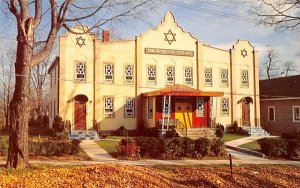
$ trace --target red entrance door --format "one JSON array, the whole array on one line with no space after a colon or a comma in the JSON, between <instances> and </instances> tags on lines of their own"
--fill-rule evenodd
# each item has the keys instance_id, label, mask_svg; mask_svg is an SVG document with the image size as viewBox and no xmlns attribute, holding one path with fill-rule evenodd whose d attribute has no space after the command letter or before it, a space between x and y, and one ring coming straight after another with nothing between
<instances>
[{"instance_id":1,"label":"red entrance door","mask_svg":"<svg viewBox=\"0 0 300 188\"><path fill-rule=\"evenodd\" d=\"M85 130L86 128L86 102L82 101L75 101L75 120L74 129L77 130Z\"/></svg>"},{"instance_id":2,"label":"red entrance door","mask_svg":"<svg viewBox=\"0 0 300 188\"><path fill-rule=\"evenodd\" d=\"M242 121L244 126L250 126L250 104L248 103L243 102L242 105Z\"/></svg>"}]
</instances>

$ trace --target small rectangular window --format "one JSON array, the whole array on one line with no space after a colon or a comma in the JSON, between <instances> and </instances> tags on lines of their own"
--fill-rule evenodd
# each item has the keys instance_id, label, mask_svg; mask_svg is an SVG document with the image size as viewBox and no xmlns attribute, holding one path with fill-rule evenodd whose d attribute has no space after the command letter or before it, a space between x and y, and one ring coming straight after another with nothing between
<instances>
[{"instance_id":1,"label":"small rectangular window","mask_svg":"<svg viewBox=\"0 0 300 188\"><path fill-rule=\"evenodd\" d=\"M164 101L164 97L163 96L162 105L162 111L164 116L170 116L171 114L171 108L172 110L171 105L169 102L170 101L169 97L171 96L166 96Z\"/></svg>"},{"instance_id":2,"label":"small rectangular window","mask_svg":"<svg viewBox=\"0 0 300 188\"><path fill-rule=\"evenodd\" d=\"M104 116L107 117L114 117L114 98L112 97L105 97L104 100L104 114L105 112Z\"/></svg>"},{"instance_id":3,"label":"small rectangular window","mask_svg":"<svg viewBox=\"0 0 300 188\"><path fill-rule=\"evenodd\" d=\"M221 112L223 116L228 116L229 114L229 99L227 98L222 98L221 105Z\"/></svg>"},{"instance_id":4,"label":"small rectangular window","mask_svg":"<svg viewBox=\"0 0 300 188\"><path fill-rule=\"evenodd\" d=\"M133 118L134 116L134 98L126 98L125 107L125 117L128 118Z\"/></svg>"},{"instance_id":5,"label":"small rectangular window","mask_svg":"<svg viewBox=\"0 0 300 188\"><path fill-rule=\"evenodd\" d=\"M212 86L212 68L205 68L205 86Z\"/></svg>"},{"instance_id":6,"label":"small rectangular window","mask_svg":"<svg viewBox=\"0 0 300 188\"><path fill-rule=\"evenodd\" d=\"M174 85L175 81L175 67L173 66L168 66L166 70L166 79L167 77L166 81L166 85Z\"/></svg>"},{"instance_id":7,"label":"small rectangular window","mask_svg":"<svg viewBox=\"0 0 300 188\"><path fill-rule=\"evenodd\" d=\"M154 98L150 97L148 99L148 118L153 118L153 99Z\"/></svg>"},{"instance_id":8,"label":"small rectangular window","mask_svg":"<svg viewBox=\"0 0 300 188\"><path fill-rule=\"evenodd\" d=\"M148 81L147 79L148 83L149 84L156 84L156 66L154 65L149 65L147 71L148 69Z\"/></svg>"},{"instance_id":9,"label":"small rectangular window","mask_svg":"<svg viewBox=\"0 0 300 188\"><path fill-rule=\"evenodd\" d=\"M185 76L184 74L185 78L185 85L193 85L193 71L192 67L185 67Z\"/></svg>"},{"instance_id":10,"label":"small rectangular window","mask_svg":"<svg viewBox=\"0 0 300 188\"><path fill-rule=\"evenodd\" d=\"M300 106L293 106L293 122L300 122Z\"/></svg>"},{"instance_id":11,"label":"small rectangular window","mask_svg":"<svg viewBox=\"0 0 300 188\"><path fill-rule=\"evenodd\" d=\"M104 64L104 71L105 79L105 83L113 83L114 81L114 65L112 64Z\"/></svg>"},{"instance_id":12,"label":"small rectangular window","mask_svg":"<svg viewBox=\"0 0 300 188\"><path fill-rule=\"evenodd\" d=\"M268 120L271 121L275 121L275 107L268 107Z\"/></svg>"},{"instance_id":13,"label":"small rectangular window","mask_svg":"<svg viewBox=\"0 0 300 188\"><path fill-rule=\"evenodd\" d=\"M134 82L134 66L132 65L125 65L124 70L125 68L125 79L124 83L127 84L133 84Z\"/></svg>"},{"instance_id":14,"label":"small rectangular window","mask_svg":"<svg viewBox=\"0 0 300 188\"><path fill-rule=\"evenodd\" d=\"M241 86L244 87L248 87L249 86L248 77L248 70L242 70L241 73Z\"/></svg>"},{"instance_id":15,"label":"small rectangular window","mask_svg":"<svg viewBox=\"0 0 300 188\"><path fill-rule=\"evenodd\" d=\"M79 81L84 81L85 79L85 73L86 75L85 68L86 70L85 63L83 62L77 62L76 65L76 80Z\"/></svg>"},{"instance_id":16,"label":"small rectangular window","mask_svg":"<svg viewBox=\"0 0 300 188\"><path fill-rule=\"evenodd\" d=\"M204 117L204 98L202 97L197 97L196 106L196 117Z\"/></svg>"},{"instance_id":17,"label":"small rectangular window","mask_svg":"<svg viewBox=\"0 0 300 188\"><path fill-rule=\"evenodd\" d=\"M226 69L221 69L220 75L221 79L221 86L226 87L228 87L228 70Z\"/></svg>"}]
</instances>

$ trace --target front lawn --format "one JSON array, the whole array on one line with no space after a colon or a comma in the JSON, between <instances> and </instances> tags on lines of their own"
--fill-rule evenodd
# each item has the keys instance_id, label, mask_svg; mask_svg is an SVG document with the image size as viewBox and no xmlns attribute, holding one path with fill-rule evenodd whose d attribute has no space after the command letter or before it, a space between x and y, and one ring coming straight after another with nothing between
<instances>
[{"instance_id":1,"label":"front lawn","mask_svg":"<svg viewBox=\"0 0 300 188\"><path fill-rule=\"evenodd\" d=\"M96 142L99 146L105 150L106 150L106 152L112 156L117 156L117 147L119 143L119 141L118 141L102 140L100 141L96 141Z\"/></svg>"},{"instance_id":2,"label":"front lawn","mask_svg":"<svg viewBox=\"0 0 300 188\"><path fill-rule=\"evenodd\" d=\"M251 150L260 152L261 150L261 148L257 141L253 141L248 143L247 143L239 146L239 147Z\"/></svg>"},{"instance_id":3,"label":"front lawn","mask_svg":"<svg viewBox=\"0 0 300 188\"><path fill-rule=\"evenodd\" d=\"M103 164L101 165L79 167L65 167L39 166L32 169L18 170L11 170L0 168L0 187L79 187L181 187L233 187L299 187L300 174L299 171L299 166L259 165L243 165L233 166L233 177L231 177L229 165L216 165L204 166L199 165L179 166L175 165L139 166L132 166L117 164Z\"/></svg>"},{"instance_id":4,"label":"front lawn","mask_svg":"<svg viewBox=\"0 0 300 188\"><path fill-rule=\"evenodd\" d=\"M232 141L233 140L240 139L248 136L244 135L236 134L229 133L225 133L222 139L220 139L224 142Z\"/></svg>"}]
</instances>

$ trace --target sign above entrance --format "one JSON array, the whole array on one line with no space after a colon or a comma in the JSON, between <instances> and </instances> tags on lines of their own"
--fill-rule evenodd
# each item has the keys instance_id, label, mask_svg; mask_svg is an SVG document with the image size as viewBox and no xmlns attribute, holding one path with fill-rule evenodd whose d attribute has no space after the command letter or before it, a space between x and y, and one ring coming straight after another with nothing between
<instances>
[{"instance_id":1,"label":"sign above entrance","mask_svg":"<svg viewBox=\"0 0 300 188\"><path fill-rule=\"evenodd\" d=\"M178 50L168 49L152 48L145 48L145 53L148 54L153 54L166 55L183 56L193 57L194 55L194 51Z\"/></svg>"}]
</instances>

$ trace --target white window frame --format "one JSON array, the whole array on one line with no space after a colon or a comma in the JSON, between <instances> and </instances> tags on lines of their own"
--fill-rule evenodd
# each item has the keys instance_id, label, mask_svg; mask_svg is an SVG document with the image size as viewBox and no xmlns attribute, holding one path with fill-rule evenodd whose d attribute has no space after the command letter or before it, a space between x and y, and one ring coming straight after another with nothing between
<instances>
[{"instance_id":1,"label":"white window frame","mask_svg":"<svg viewBox=\"0 0 300 188\"><path fill-rule=\"evenodd\" d=\"M203 97L197 97L196 100L196 117L204 117L205 105L205 101Z\"/></svg>"},{"instance_id":2,"label":"white window frame","mask_svg":"<svg viewBox=\"0 0 300 188\"><path fill-rule=\"evenodd\" d=\"M185 85L189 85L192 86L193 84L193 67L191 66L187 66L185 67L184 68L184 81ZM191 69L191 77L187 77L186 75L186 71L187 69Z\"/></svg>"},{"instance_id":3,"label":"white window frame","mask_svg":"<svg viewBox=\"0 0 300 188\"><path fill-rule=\"evenodd\" d=\"M134 97L127 97L125 98L124 113L124 117L127 118L134 118L135 116L135 102ZM132 102L132 106L131 108L127 107L129 106L127 105L130 100Z\"/></svg>"},{"instance_id":4,"label":"white window frame","mask_svg":"<svg viewBox=\"0 0 300 188\"><path fill-rule=\"evenodd\" d=\"M103 67L104 69L104 82L107 83L114 83L114 63L106 63L102 66L105 66ZM106 70L106 66L111 66L112 68L112 72L111 74L107 74ZM111 77L111 78L108 77L112 76Z\"/></svg>"},{"instance_id":5,"label":"white window frame","mask_svg":"<svg viewBox=\"0 0 300 188\"><path fill-rule=\"evenodd\" d=\"M300 106L292 106L293 112L293 122L300 122ZM295 109L298 108L299 109L299 113L297 117L295 116L296 114L295 113Z\"/></svg>"},{"instance_id":6,"label":"white window frame","mask_svg":"<svg viewBox=\"0 0 300 188\"><path fill-rule=\"evenodd\" d=\"M276 120L275 113L276 115L275 110L275 106L268 106L268 121L276 122L274 121ZM270 109L273 109L273 115L274 119L272 121L270 118Z\"/></svg>"},{"instance_id":7,"label":"white window frame","mask_svg":"<svg viewBox=\"0 0 300 188\"><path fill-rule=\"evenodd\" d=\"M153 97L149 97L148 100L148 118L153 118Z\"/></svg>"},{"instance_id":8,"label":"white window frame","mask_svg":"<svg viewBox=\"0 0 300 188\"><path fill-rule=\"evenodd\" d=\"M134 84L134 73L135 75L134 69L134 65L132 64L125 64L124 67L124 84L130 85ZM128 67L130 66L132 70L132 75L127 75L127 67ZM127 79L129 78L131 77L131 79Z\"/></svg>"},{"instance_id":9,"label":"white window frame","mask_svg":"<svg viewBox=\"0 0 300 188\"><path fill-rule=\"evenodd\" d=\"M153 85L157 84L156 83L157 72L157 68L156 65L147 65L147 83ZM154 76L150 76L149 73L149 69L150 67L154 67Z\"/></svg>"},{"instance_id":10,"label":"white window frame","mask_svg":"<svg viewBox=\"0 0 300 188\"><path fill-rule=\"evenodd\" d=\"M244 69L242 70L241 71L241 76L240 74L241 83L241 87L249 87L249 71ZM243 73L246 72L247 74L247 80L243 80Z\"/></svg>"},{"instance_id":11,"label":"white window frame","mask_svg":"<svg viewBox=\"0 0 300 188\"><path fill-rule=\"evenodd\" d=\"M114 108L114 97L110 96L106 96L105 98L104 96L104 117L113 118L115 117ZM107 100L110 99L112 100L112 107L107 107Z\"/></svg>"},{"instance_id":12,"label":"white window frame","mask_svg":"<svg viewBox=\"0 0 300 188\"><path fill-rule=\"evenodd\" d=\"M220 85L223 87L228 87L228 75L229 77L228 73L228 69L222 69L224 68L220 69ZM222 75L224 70L225 72L226 70L226 79L223 79Z\"/></svg>"},{"instance_id":13,"label":"white window frame","mask_svg":"<svg viewBox=\"0 0 300 188\"><path fill-rule=\"evenodd\" d=\"M175 83L175 66L167 66L166 69L166 85L174 85ZM168 70L170 67L173 71L173 76L169 76L168 74Z\"/></svg>"},{"instance_id":14,"label":"white window frame","mask_svg":"<svg viewBox=\"0 0 300 188\"><path fill-rule=\"evenodd\" d=\"M213 85L212 82L213 81L212 76L213 76L212 71L213 71L212 68L208 67L206 67L204 71L204 85L207 86L212 86ZM206 72L209 71L210 71L210 78L207 78L206 76Z\"/></svg>"},{"instance_id":15,"label":"white window frame","mask_svg":"<svg viewBox=\"0 0 300 188\"><path fill-rule=\"evenodd\" d=\"M86 63L82 61L76 61L75 68L75 77L76 81L85 81L86 77ZM77 70L77 65L80 65L78 64L83 64L83 69L84 73L78 73ZM83 77L78 77L80 75ZM54 77L53 79L55 79ZM55 80L54 81L55 83Z\"/></svg>"},{"instance_id":16,"label":"white window frame","mask_svg":"<svg viewBox=\"0 0 300 188\"><path fill-rule=\"evenodd\" d=\"M229 98L225 97L223 98L221 98L221 115L224 116L229 116ZM227 103L227 108L225 108L227 109L223 108L223 101L226 101Z\"/></svg>"}]
</instances>

